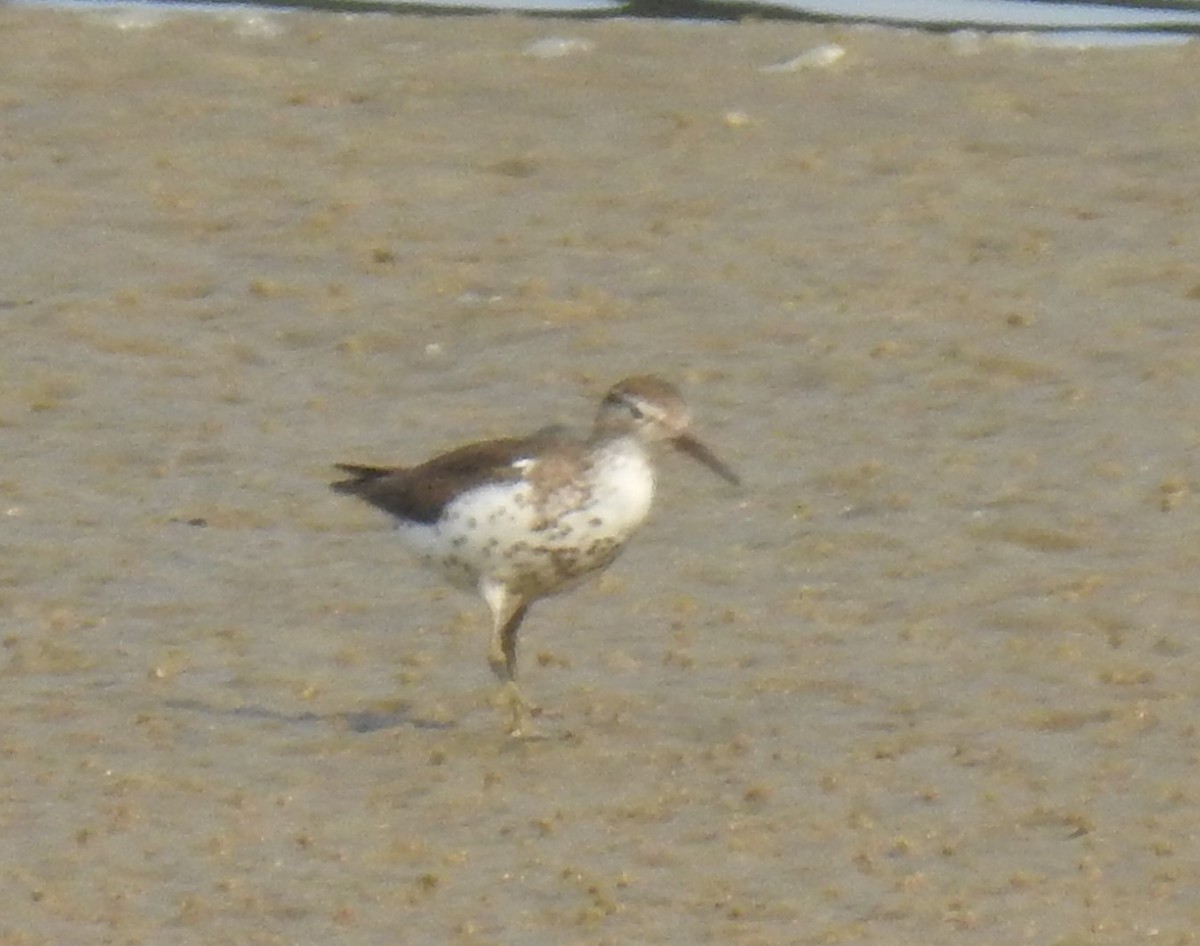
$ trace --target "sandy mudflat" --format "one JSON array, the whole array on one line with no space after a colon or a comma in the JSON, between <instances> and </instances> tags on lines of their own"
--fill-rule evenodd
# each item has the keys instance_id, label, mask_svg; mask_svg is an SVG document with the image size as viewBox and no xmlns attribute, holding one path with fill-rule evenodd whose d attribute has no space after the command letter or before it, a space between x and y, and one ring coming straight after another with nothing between
<instances>
[{"instance_id":1,"label":"sandy mudflat","mask_svg":"<svg viewBox=\"0 0 1200 946\"><path fill-rule=\"evenodd\" d=\"M0 944L518 944L971 944L1175 944L1200 942L1200 460L1200 124L1194 118L1200 47L1079 54L867 30L467 19L117 15L0 8L0 537ZM463 440L589 419L596 396L619 376L658 371L685 388L705 437L748 481L741 495L680 458L666 457L659 507L627 555L592 587L535 607L522 639L526 691L553 710L538 741L505 738L486 665L486 610L416 569L378 515L326 491L332 460L411 462ZM847 53L828 69L762 71L830 41ZM532 42L556 36L592 44L556 59L524 54Z\"/></svg>"}]
</instances>

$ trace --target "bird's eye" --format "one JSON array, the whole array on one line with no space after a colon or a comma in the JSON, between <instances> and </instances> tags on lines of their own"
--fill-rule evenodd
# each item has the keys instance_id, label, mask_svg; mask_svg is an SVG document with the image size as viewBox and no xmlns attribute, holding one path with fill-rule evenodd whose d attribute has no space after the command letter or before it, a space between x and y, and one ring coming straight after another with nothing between
<instances>
[{"instance_id":1,"label":"bird's eye","mask_svg":"<svg viewBox=\"0 0 1200 946\"><path fill-rule=\"evenodd\" d=\"M628 406L631 414L634 419L640 420L644 418L644 411L636 403L630 402Z\"/></svg>"}]
</instances>

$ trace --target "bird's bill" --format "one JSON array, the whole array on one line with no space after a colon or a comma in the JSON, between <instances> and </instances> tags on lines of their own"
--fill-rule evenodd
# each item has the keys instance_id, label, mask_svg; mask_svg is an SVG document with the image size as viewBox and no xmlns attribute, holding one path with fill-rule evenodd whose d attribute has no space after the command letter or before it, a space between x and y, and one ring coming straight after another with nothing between
<instances>
[{"instance_id":1,"label":"bird's bill","mask_svg":"<svg viewBox=\"0 0 1200 946\"><path fill-rule=\"evenodd\" d=\"M719 476L736 487L741 485L740 479L732 470L716 457L708 447L691 435L686 433L672 439L672 443L677 449L702 463Z\"/></svg>"}]
</instances>

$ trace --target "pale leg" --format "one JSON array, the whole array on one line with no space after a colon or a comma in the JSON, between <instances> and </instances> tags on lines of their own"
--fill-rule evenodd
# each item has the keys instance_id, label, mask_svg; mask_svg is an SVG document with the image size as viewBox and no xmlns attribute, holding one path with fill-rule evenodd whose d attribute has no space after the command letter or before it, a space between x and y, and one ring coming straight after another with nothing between
<instances>
[{"instance_id":1,"label":"pale leg","mask_svg":"<svg viewBox=\"0 0 1200 946\"><path fill-rule=\"evenodd\" d=\"M517 638L519 629L528 609L528 604L521 598L510 593L505 586L485 579L481 584L481 593L488 605L493 619L493 629L488 656L489 664L501 683L512 714L509 731L514 735L522 734L527 717L539 713L538 708L524 699L517 686Z\"/></svg>"}]
</instances>

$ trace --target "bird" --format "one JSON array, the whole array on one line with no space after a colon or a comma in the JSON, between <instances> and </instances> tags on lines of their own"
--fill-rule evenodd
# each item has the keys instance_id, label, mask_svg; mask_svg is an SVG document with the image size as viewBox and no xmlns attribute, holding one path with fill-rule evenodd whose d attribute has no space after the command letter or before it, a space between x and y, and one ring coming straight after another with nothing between
<instances>
[{"instance_id":1,"label":"bird","mask_svg":"<svg viewBox=\"0 0 1200 946\"><path fill-rule=\"evenodd\" d=\"M700 462L735 487L741 479L692 433L688 407L676 387L655 375L628 376L606 391L587 437L574 437L565 427L546 427L528 436L474 442L406 468L343 463L334 466L348 477L329 484L335 492L355 497L391 515L402 540L455 588L478 593L489 609L493 625L488 660L510 708L509 732L521 736L540 708L525 700L517 684L517 644L519 631L533 602L570 589L611 565L650 512L657 482L650 448L663 441Z\"/></svg>"}]
</instances>

